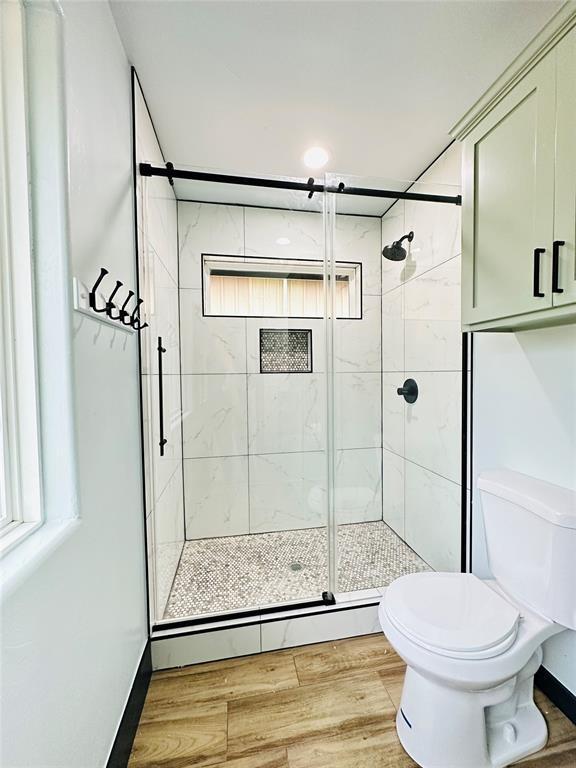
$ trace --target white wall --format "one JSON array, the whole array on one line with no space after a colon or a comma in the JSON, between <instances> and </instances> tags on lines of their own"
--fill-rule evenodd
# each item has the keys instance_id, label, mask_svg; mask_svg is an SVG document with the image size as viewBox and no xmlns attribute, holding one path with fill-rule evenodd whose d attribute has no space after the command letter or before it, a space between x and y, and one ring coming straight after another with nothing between
<instances>
[{"instance_id":1,"label":"white wall","mask_svg":"<svg viewBox=\"0 0 576 768\"><path fill-rule=\"evenodd\" d=\"M473 478L486 468L505 467L572 489L576 489L576 326L568 326L516 333L474 333L474 400L473 405L474 467ZM553 638L545 644L544 666L576 694L576 632L566 632ZM490 576L486 555L481 503L474 493L473 522L473 571L481 576Z\"/></svg>"},{"instance_id":2,"label":"white wall","mask_svg":"<svg viewBox=\"0 0 576 768\"><path fill-rule=\"evenodd\" d=\"M83 318L74 317L73 361L79 478L79 522L66 535L19 570L2 593L2 742L0 763L7 768L98 768L105 765L147 637L139 420L137 339ZM86 282L93 282L101 265L109 267L114 278L135 286L131 160L130 71L107 3L64 2L65 58L69 152L70 214L70 248L73 273ZM70 516L70 509L49 510L52 518ZM57 443L49 447L57 455Z\"/></svg>"},{"instance_id":3,"label":"white wall","mask_svg":"<svg viewBox=\"0 0 576 768\"><path fill-rule=\"evenodd\" d=\"M140 286L141 296L145 299L143 317L150 327L141 336L142 358L142 384L146 509L150 609L153 622L162 619L180 557L184 539L184 500L183 496L180 363L180 324L178 290L177 202L172 188L167 179L137 176L137 216ZM136 161L164 166L164 160L138 80L134 87ZM164 454L160 456L158 342L160 336L165 351L162 356L164 432Z\"/></svg>"},{"instance_id":4,"label":"white wall","mask_svg":"<svg viewBox=\"0 0 576 768\"><path fill-rule=\"evenodd\" d=\"M461 335L460 312L460 208L452 205L415 201L398 201L382 219L382 245L387 245L412 230L414 237L406 261L396 262L382 259L383 419L383 518L424 560L437 570L460 570L461 448ZM455 195L460 179L461 147L454 143L422 176L411 191ZM407 404L396 392L407 377L415 379L419 387L419 396L415 404Z\"/></svg>"},{"instance_id":5,"label":"white wall","mask_svg":"<svg viewBox=\"0 0 576 768\"><path fill-rule=\"evenodd\" d=\"M202 312L201 253L323 260L323 222L322 213L179 202L180 294L182 325L182 351L186 533L188 539L326 526L325 395L325 323L319 319L235 318L203 317ZM380 308L380 222L376 217L336 216L335 259L363 263L363 317L357 320L335 320L336 425L337 459L336 473L338 522L347 523L381 519L381 425L379 415L381 399ZM312 329L313 373L260 374L259 333L261 327ZM277 245L278 237L288 237L290 245Z\"/></svg>"}]
</instances>

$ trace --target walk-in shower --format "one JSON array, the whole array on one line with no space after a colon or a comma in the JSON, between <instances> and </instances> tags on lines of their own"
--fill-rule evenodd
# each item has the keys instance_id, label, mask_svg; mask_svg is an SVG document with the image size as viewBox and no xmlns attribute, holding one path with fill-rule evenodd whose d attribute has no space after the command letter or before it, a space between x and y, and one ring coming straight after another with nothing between
<instances>
[{"instance_id":1,"label":"walk-in shower","mask_svg":"<svg viewBox=\"0 0 576 768\"><path fill-rule=\"evenodd\" d=\"M151 615L154 624L273 608L330 604L344 594L379 589L402 574L430 568L460 570L460 377L457 365L449 370L454 398L447 409L432 371L447 367L439 331L460 345L459 317L449 316L435 294L443 284L452 296L455 287L444 273L458 255L459 189L440 183L389 183L328 174L321 179L253 178L204 171L165 161L149 128L143 98L135 93L139 278L150 331L141 338L144 452ZM418 381L421 396L413 406L396 394L408 377ZM404 262L383 260L382 247L389 242L399 251L414 237ZM427 341L436 339L437 350L425 349Z\"/></svg>"}]
</instances>

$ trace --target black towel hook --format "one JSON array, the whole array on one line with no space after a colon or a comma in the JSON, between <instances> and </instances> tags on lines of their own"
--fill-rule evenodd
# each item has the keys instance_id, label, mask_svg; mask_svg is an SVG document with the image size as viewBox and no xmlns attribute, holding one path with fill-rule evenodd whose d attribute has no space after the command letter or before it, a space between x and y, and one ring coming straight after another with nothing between
<instances>
[{"instance_id":1,"label":"black towel hook","mask_svg":"<svg viewBox=\"0 0 576 768\"><path fill-rule=\"evenodd\" d=\"M89 293L89 305L92 310L97 313L107 313L107 304L102 309L98 308L96 304L96 292L100 284L104 278L108 274L108 270L102 267L100 268L100 274Z\"/></svg>"},{"instance_id":2,"label":"black towel hook","mask_svg":"<svg viewBox=\"0 0 576 768\"><path fill-rule=\"evenodd\" d=\"M117 309L116 305L113 300L115 296L118 291L123 285L122 281L117 280L115 287L109 297L106 306L106 313L109 318L113 320L117 320L121 318L121 312L118 313L118 315L113 315L112 313L114 309Z\"/></svg>"},{"instance_id":3,"label":"black towel hook","mask_svg":"<svg viewBox=\"0 0 576 768\"><path fill-rule=\"evenodd\" d=\"M131 325L130 317L130 313L126 310L126 306L134 295L134 291L130 290L127 297L122 306L120 310L119 317L120 321L125 325ZM128 321L125 319L128 318Z\"/></svg>"},{"instance_id":4,"label":"black towel hook","mask_svg":"<svg viewBox=\"0 0 576 768\"><path fill-rule=\"evenodd\" d=\"M143 299L139 298L135 307L131 315L131 326L136 330L140 331L148 326L147 322L142 324L140 322L140 306L143 302Z\"/></svg>"}]
</instances>

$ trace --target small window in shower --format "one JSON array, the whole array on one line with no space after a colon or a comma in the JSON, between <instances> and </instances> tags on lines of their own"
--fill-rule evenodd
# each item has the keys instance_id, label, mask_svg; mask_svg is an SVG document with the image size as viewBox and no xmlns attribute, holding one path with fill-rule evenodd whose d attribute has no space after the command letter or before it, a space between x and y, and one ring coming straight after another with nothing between
<instances>
[{"instance_id":1,"label":"small window in shower","mask_svg":"<svg viewBox=\"0 0 576 768\"><path fill-rule=\"evenodd\" d=\"M311 329L260 329L260 373L312 373L312 334Z\"/></svg>"},{"instance_id":2,"label":"small window in shower","mask_svg":"<svg viewBox=\"0 0 576 768\"><path fill-rule=\"evenodd\" d=\"M325 306L323 264L321 260L229 256L204 254L202 258L203 309L204 316L276 317L295 318L323 318ZM360 319L362 285L361 264L352 262L335 262L335 315L339 318Z\"/></svg>"}]
</instances>

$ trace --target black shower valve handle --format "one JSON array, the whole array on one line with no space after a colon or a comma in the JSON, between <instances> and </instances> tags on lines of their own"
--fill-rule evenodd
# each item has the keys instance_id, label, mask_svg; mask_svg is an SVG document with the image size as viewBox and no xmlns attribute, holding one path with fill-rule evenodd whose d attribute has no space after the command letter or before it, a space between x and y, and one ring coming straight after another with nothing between
<instances>
[{"instance_id":1,"label":"black shower valve handle","mask_svg":"<svg viewBox=\"0 0 576 768\"><path fill-rule=\"evenodd\" d=\"M397 388L397 394L404 397L405 401L411 404L417 401L419 392L417 383L414 379L408 378L410 379L406 379L402 387Z\"/></svg>"}]
</instances>

